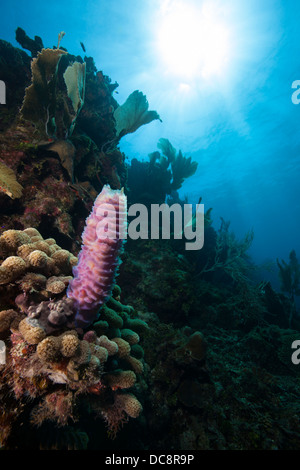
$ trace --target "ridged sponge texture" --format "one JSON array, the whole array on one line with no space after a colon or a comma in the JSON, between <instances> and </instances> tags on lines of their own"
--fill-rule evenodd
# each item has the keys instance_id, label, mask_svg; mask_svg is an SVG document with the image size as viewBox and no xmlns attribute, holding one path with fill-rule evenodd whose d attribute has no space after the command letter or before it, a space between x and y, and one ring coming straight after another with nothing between
<instances>
[{"instance_id":1,"label":"ridged sponge texture","mask_svg":"<svg viewBox=\"0 0 300 470\"><path fill-rule=\"evenodd\" d=\"M68 297L73 299L76 310L75 322L78 327L85 328L98 318L98 313L100 306L110 297L119 264L127 229L127 198L122 190L112 190L109 185L105 185L96 199L91 213L87 219L85 228L82 237L82 241L83 245L78 257L78 264L73 269L73 280L70 282L67 293Z\"/></svg>"}]
</instances>

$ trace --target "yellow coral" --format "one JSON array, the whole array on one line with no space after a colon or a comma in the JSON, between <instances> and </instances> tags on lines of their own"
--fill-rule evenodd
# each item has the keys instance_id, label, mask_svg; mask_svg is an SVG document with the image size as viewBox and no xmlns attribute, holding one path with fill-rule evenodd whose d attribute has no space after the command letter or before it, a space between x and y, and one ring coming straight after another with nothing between
<instances>
[{"instance_id":1,"label":"yellow coral","mask_svg":"<svg viewBox=\"0 0 300 470\"><path fill-rule=\"evenodd\" d=\"M140 402L139 401L133 394L129 393L124 393L126 394L119 394L117 395L115 400L116 404L122 408L131 418L137 418L140 414L142 412L143 408Z\"/></svg>"},{"instance_id":2,"label":"yellow coral","mask_svg":"<svg viewBox=\"0 0 300 470\"><path fill-rule=\"evenodd\" d=\"M32 236L31 239L32 242L35 243L43 240L42 236L40 234L38 235Z\"/></svg>"},{"instance_id":3,"label":"yellow coral","mask_svg":"<svg viewBox=\"0 0 300 470\"><path fill-rule=\"evenodd\" d=\"M110 373L106 375L106 379L109 385L113 390L120 389L127 389L133 387L136 381L136 375L133 371L129 370L117 370L112 373Z\"/></svg>"},{"instance_id":4,"label":"yellow coral","mask_svg":"<svg viewBox=\"0 0 300 470\"><path fill-rule=\"evenodd\" d=\"M71 254L69 261L71 268L75 267L78 263L78 257L75 256Z\"/></svg>"},{"instance_id":5,"label":"yellow coral","mask_svg":"<svg viewBox=\"0 0 300 470\"><path fill-rule=\"evenodd\" d=\"M41 279L33 278L33 272L20 283L25 286L24 290L27 292L40 292L43 297L49 297L50 294L60 294L64 292L68 284L73 266L77 264L78 258L66 250L61 249L52 238L45 240L43 238L37 229L30 227L23 230L8 230L3 233L0 238L0 247L1 255L9 256L0 265L0 284L7 284L15 281L27 272L33 271L42 275L52 276L48 281L46 289L44 282L40 283ZM31 286L32 281L34 285Z\"/></svg>"},{"instance_id":6,"label":"yellow coral","mask_svg":"<svg viewBox=\"0 0 300 470\"><path fill-rule=\"evenodd\" d=\"M56 240L53 238L49 238L45 240L44 240L49 246L56 245Z\"/></svg>"},{"instance_id":7,"label":"yellow coral","mask_svg":"<svg viewBox=\"0 0 300 470\"><path fill-rule=\"evenodd\" d=\"M88 368L90 372L99 369L101 363L98 357L94 355L91 355L90 362L89 360Z\"/></svg>"},{"instance_id":8,"label":"yellow coral","mask_svg":"<svg viewBox=\"0 0 300 470\"><path fill-rule=\"evenodd\" d=\"M56 337L52 336L50 336L45 338L38 344L37 349L36 351L39 358L40 359L44 362L50 362L54 361L58 359L60 344L60 339Z\"/></svg>"},{"instance_id":9,"label":"yellow coral","mask_svg":"<svg viewBox=\"0 0 300 470\"><path fill-rule=\"evenodd\" d=\"M0 238L0 245L5 251L5 249L9 251L14 251L21 245L32 242L30 238L26 232L18 230L11 229L4 232L3 233Z\"/></svg>"},{"instance_id":10,"label":"yellow coral","mask_svg":"<svg viewBox=\"0 0 300 470\"><path fill-rule=\"evenodd\" d=\"M125 340L121 338L113 338L113 341L118 345L118 349L117 356L121 358L127 357L130 353L131 348L129 343Z\"/></svg>"},{"instance_id":11,"label":"yellow coral","mask_svg":"<svg viewBox=\"0 0 300 470\"><path fill-rule=\"evenodd\" d=\"M91 350L89 344L86 340L81 340L83 341L80 341L78 350L76 355L74 359L77 365L88 364L90 360L91 356Z\"/></svg>"},{"instance_id":12,"label":"yellow coral","mask_svg":"<svg viewBox=\"0 0 300 470\"><path fill-rule=\"evenodd\" d=\"M144 368L143 364L140 360L136 358L131 356L127 356L126 358L126 362L130 365L136 374L142 374L144 370Z\"/></svg>"},{"instance_id":13,"label":"yellow coral","mask_svg":"<svg viewBox=\"0 0 300 470\"><path fill-rule=\"evenodd\" d=\"M49 245L42 239L38 240L36 240L34 241L34 245L36 250L39 250L45 253L49 256L51 256L51 251ZM33 242L33 239L32 240Z\"/></svg>"},{"instance_id":14,"label":"yellow coral","mask_svg":"<svg viewBox=\"0 0 300 470\"><path fill-rule=\"evenodd\" d=\"M116 342L109 340L107 336L103 335L99 337L98 341L99 345L107 349L109 357L117 353L118 351L118 346L116 343Z\"/></svg>"},{"instance_id":15,"label":"yellow coral","mask_svg":"<svg viewBox=\"0 0 300 470\"><path fill-rule=\"evenodd\" d=\"M39 250L33 250L35 251L31 252L27 258L29 262L32 266L41 268L47 266L49 259L49 257L43 252Z\"/></svg>"},{"instance_id":16,"label":"yellow coral","mask_svg":"<svg viewBox=\"0 0 300 470\"><path fill-rule=\"evenodd\" d=\"M56 294L58 294L64 291L66 287L65 282L61 279L59 277L53 276L47 280L46 286L46 290L51 293Z\"/></svg>"},{"instance_id":17,"label":"yellow coral","mask_svg":"<svg viewBox=\"0 0 300 470\"><path fill-rule=\"evenodd\" d=\"M60 351L64 357L73 357L75 354L78 348L80 341L77 336L76 336L72 334L66 334L62 337Z\"/></svg>"},{"instance_id":18,"label":"yellow coral","mask_svg":"<svg viewBox=\"0 0 300 470\"><path fill-rule=\"evenodd\" d=\"M73 255L67 250L61 249L55 250L55 245L51 245L52 257L52 259L55 263L57 267L61 270L65 272L69 270L70 270L70 268L77 264L78 260L78 258Z\"/></svg>"},{"instance_id":19,"label":"yellow coral","mask_svg":"<svg viewBox=\"0 0 300 470\"><path fill-rule=\"evenodd\" d=\"M39 231L36 228L30 227L23 230L23 232L27 234L29 237L33 237L37 236L41 237L41 235Z\"/></svg>"},{"instance_id":20,"label":"yellow coral","mask_svg":"<svg viewBox=\"0 0 300 470\"><path fill-rule=\"evenodd\" d=\"M41 290L45 287L47 279L44 275L36 273L28 272L23 277L20 282L20 285L23 292L29 292L27 293L37 292Z\"/></svg>"},{"instance_id":21,"label":"yellow coral","mask_svg":"<svg viewBox=\"0 0 300 470\"><path fill-rule=\"evenodd\" d=\"M107 361L108 357L108 353L107 349L101 346L96 345L92 345L92 347L93 355L97 357L99 360L101 364Z\"/></svg>"},{"instance_id":22,"label":"yellow coral","mask_svg":"<svg viewBox=\"0 0 300 470\"><path fill-rule=\"evenodd\" d=\"M17 255L24 259L26 259L32 252L36 250L36 247L34 243L27 243L29 244L24 244L17 248Z\"/></svg>"},{"instance_id":23,"label":"yellow coral","mask_svg":"<svg viewBox=\"0 0 300 470\"><path fill-rule=\"evenodd\" d=\"M8 310L0 311L0 333L5 331L9 329L11 325L11 324L18 314L18 313L11 309Z\"/></svg>"},{"instance_id":24,"label":"yellow coral","mask_svg":"<svg viewBox=\"0 0 300 470\"><path fill-rule=\"evenodd\" d=\"M10 256L4 260L0 267L0 284L6 284L15 280L16 279L25 272L26 268L26 264L24 260L22 258L15 256Z\"/></svg>"},{"instance_id":25,"label":"yellow coral","mask_svg":"<svg viewBox=\"0 0 300 470\"><path fill-rule=\"evenodd\" d=\"M53 244L49 245L50 250L51 254L51 256L57 251L61 249L56 243L56 242Z\"/></svg>"},{"instance_id":26,"label":"yellow coral","mask_svg":"<svg viewBox=\"0 0 300 470\"><path fill-rule=\"evenodd\" d=\"M43 328L41 327L36 319L29 318L25 318L20 322L19 327L19 331L27 343L32 344L37 344L43 340L45 338L46 334Z\"/></svg>"}]
</instances>

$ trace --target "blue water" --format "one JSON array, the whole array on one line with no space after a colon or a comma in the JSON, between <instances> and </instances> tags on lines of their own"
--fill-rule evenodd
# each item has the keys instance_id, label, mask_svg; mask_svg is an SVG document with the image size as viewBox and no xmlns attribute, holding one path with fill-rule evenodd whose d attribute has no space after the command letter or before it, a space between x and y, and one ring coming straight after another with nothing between
<instances>
[{"instance_id":1,"label":"blue water","mask_svg":"<svg viewBox=\"0 0 300 470\"><path fill-rule=\"evenodd\" d=\"M188 93L181 91L182 77L166 74L165 66L158 53L156 41L163 7L177 2L158 0L86 0L64 1L6 0L1 3L0 27L1 37L17 46L13 32L20 25L30 37L41 36L46 47L57 45L57 36L60 31L66 31L62 44L70 53L83 55L80 42L84 43L88 55L93 56L97 67L119 84L115 98L121 105L133 90L139 89L147 95L149 106L160 114L163 122L156 121L123 138L120 146L129 158L147 159L147 155L156 149L156 144L161 137L168 138L174 147L198 162L197 173L186 181L180 193L188 195L189 202L197 202L201 195L206 208L213 207L214 225L218 227L220 217L231 221L231 227L239 238L250 229L254 229L255 236L251 253L257 262L286 258L293 248L300 256L299 223L300 207L300 107L292 103L292 82L300 78L300 3L293 0L222 0L223 18L232 35L231 56L228 67L219 76L206 80L199 78L191 80ZM203 2L199 0L192 3L200 7Z\"/></svg>"}]
</instances>

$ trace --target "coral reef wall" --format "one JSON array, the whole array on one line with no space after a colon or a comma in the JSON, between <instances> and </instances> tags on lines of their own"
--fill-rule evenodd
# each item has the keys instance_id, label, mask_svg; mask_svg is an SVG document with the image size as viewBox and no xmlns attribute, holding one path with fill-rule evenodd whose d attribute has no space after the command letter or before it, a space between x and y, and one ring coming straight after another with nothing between
<instances>
[{"instance_id":1,"label":"coral reef wall","mask_svg":"<svg viewBox=\"0 0 300 470\"><path fill-rule=\"evenodd\" d=\"M118 145L123 136L161 117L154 111L149 111L146 97L136 89L121 106L115 99L116 83L97 69L91 57L75 57L60 46L65 33L60 33L57 48L45 48L40 37L30 38L18 27L17 40L31 55L0 40L0 79L8 83L7 104L0 107L0 339L0 448L23 449L179 450L226 449L233 450L266 449L299 450L299 364L292 362L292 343L299 341L300 321L294 297L299 294L299 264L293 251L289 263L278 262L284 293L274 291L272 285L257 276L259 271L247 253L253 237L251 230L239 241L222 218L219 230L213 226L210 208L205 214L205 246L198 252L186 252L182 240L128 240L123 254L120 240L104 243L95 236L99 207L108 203L115 208L115 194L123 203L116 209L118 232L124 222L125 206L123 187L129 203L137 202L146 204L169 202L184 203L176 192L187 178L196 171L197 164L174 148L166 138L160 139L148 162L134 160L128 167ZM113 280L120 256L122 260L116 285Z\"/></svg>"},{"instance_id":2,"label":"coral reef wall","mask_svg":"<svg viewBox=\"0 0 300 470\"><path fill-rule=\"evenodd\" d=\"M11 83L15 95L8 95L7 106L0 108L0 273L0 339L6 346L6 362L0 364L0 446L10 449L33 447L38 448L56 447L87 448L91 421L85 430L83 422L91 416L101 423L99 427L107 446L107 435L114 438L125 423L131 418L138 419L142 411L144 360L140 341L148 326L138 315L134 308L121 303L121 289L114 282L123 240L94 240L92 222L98 223L101 209L113 206L116 211L116 226L118 235L126 228L126 197L121 187L126 187L127 173L124 156L117 146L122 135L158 118L157 112L149 112L146 97L138 91L138 98L143 108L143 119L136 116L131 108L122 108L122 121L113 113L119 106L113 96L116 84L96 68L92 58L75 57L59 46L64 34L60 34L58 48L44 48L41 38L31 39L18 27L17 38L21 45L30 50L33 59L4 41L0 42L1 78ZM83 247L77 259L84 225L96 199L94 210L83 234ZM31 437L19 436L21 421ZM122 122L131 122L131 127L117 133ZM82 297L80 288L97 298ZM96 269L89 269L94 261Z\"/></svg>"}]
</instances>

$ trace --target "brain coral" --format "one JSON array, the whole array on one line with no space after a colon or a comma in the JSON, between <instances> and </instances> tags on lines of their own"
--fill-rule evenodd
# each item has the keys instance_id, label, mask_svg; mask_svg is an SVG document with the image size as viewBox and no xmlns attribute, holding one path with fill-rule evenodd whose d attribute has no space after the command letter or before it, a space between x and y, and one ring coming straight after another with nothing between
<instances>
[{"instance_id":1,"label":"brain coral","mask_svg":"<svg viewBox=\"0 0 300 470\"><path fill-rule=\"evenodd\" d=\"M26 262L21 258L17 256L9 256L9 257L5 259L2 263L0 267L0 284L6 284L13 281L19 277L21 275L25 273L26 269Z\"/></svg>"},{"instance_id":2,"label":"brain coral","mask_svg":"<svg viewBox=\"0 0 300 470\"><path fill-rule=\"evenodd\" d=\"M22 244L30 243L31 241L30 235L25 231L17 230L11 230L13 229L5 231L1 236L0 239L0 249L5 249L9 251L15 252L19 246L24 245Z\"/></svg>"},{"instance_id":3,"label":"brain coral","mask_svg":"<svg viewBox=\"0 0 300 470\"><path fill-rule=\"evenodd\" d=\"M7 290L5 286L10 285L10 289L11 295L15 297L20 293L25 294L22 304L25 312L30 304L30 299L34 293L34 301L40 300L41 301L51 297L64 294L71 278L72 268L78 263L78 258L68 251L59 247L56 243L54 239L50 238L44 240L41 234L34 228L28 228L24 230L10 230L4 231L0 237L0 292L3 285L3 292Z\"/></svg>"}]
</instances>

